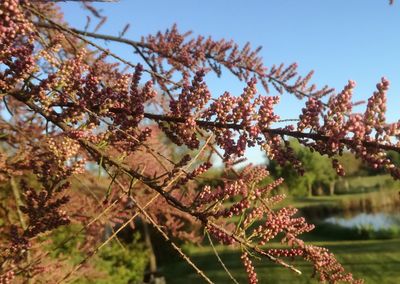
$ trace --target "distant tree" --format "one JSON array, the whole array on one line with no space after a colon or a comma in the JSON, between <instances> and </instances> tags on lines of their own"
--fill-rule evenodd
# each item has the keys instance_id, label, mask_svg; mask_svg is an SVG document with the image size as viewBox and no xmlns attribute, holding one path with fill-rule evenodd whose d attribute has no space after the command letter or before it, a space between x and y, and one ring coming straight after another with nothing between
<instances>
[{"instance_id":1,"label":"distant tree","mask_svg":"<svg viewBox=\"0 0 400 284\"><path fill-rule=\"evenodd\" d=\"M345 151L339 158L338 156L338 160L343 166L346 170L346 176L356 176L354 175L360 176L364 175L367 173L363 170L362 161L356 158L353 153L351 153L347 151Z\"/></svg>"},{"instance_id":2,"label":"distant tree","mask_svg":"<svg viewBox=\"0 0 400 284\"><path fill-rule=\"evenodd\" d=\"M300 176L297 171L293 169L292 165L288 164L279 167L275 161L270 161L268 167L271 170L272 174L278 177L280 176L284 178L289 191L290 192L295 195L302 196L306 195L311 196L316 192L318 188L322 188L330 194L333 194L334 182L338 176L332 166L332 162L328 157L319 155L318 153L312 151L308 148L303 146L296 140L292 139L290 142L290 146L296 156L301 163L304 170Z\"/></svg>"}]
</instances>

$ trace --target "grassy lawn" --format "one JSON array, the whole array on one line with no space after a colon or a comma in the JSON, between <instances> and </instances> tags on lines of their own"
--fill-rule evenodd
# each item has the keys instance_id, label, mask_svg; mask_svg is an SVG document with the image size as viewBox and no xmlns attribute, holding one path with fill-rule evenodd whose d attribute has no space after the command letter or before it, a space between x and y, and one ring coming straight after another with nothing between
<instances>
[{"instance_id":1,"label":"grassy lawn","mask_svg":"<svg viewBox=\"0 0 400 284\"><path fill-rule=\"evenodd\" d=\"M352 272L355 277L364 279L366 283L391 283L396 284L400 283L400 239L378 240L352 240L348 233L332 228L321 228L318 232L317 228L314 232L303 235L303 239L314 244L328 248L336 255L347 271ZM304 198L289 197L277 206L281 207L291 205L299 209L322 208L328 208L357 209L371 207L375 208L379 211L385 204L393 204L393 200L397 199L399 190L396 185L391 187L367 192L361 189L385 183L389 176L373 176L375 177L348 178L351 187L360 189L359 191L345 194L330 196L319 196ZM254 262L261 283L319 283L316 279L311 278L312 272L312 266L308 263L300 260L295 262L296 267L302 271L303 275L299 276L295 273L274 264L265 260ZM212 248L206 245L202 247L188 246L184 249L192 260L215 283L232 283L232 281L221 266L213 252ZM167 278L167 283L180 284L187 284L206 283L184 260L169 256L163 268L163 273ZM230 271L240 283L247 283L247 276L240 260L240 252L223 246L218 246L217 251ZM270 246L279 248L280 243L272 242Z\"/></svg>"},{"instance_id":2,"label":"grassy lawn","mask_svg":"<svg viewBox=\"0 0 400 284\"><path fill-rule=\"evenodd\" d=\"M323 246L335 253L337 257L348 271L351 271L356 277L365 279L365 283L391 283L395 284L400 283L400 239L393 240L351 241L322 242L314 244ZM290 271L268 262L266 259L255 263L260 282L258 283L317 283L316 279L311 279L312 267L307 262L297 261L297 266L304 274L299 276ZM232 283L232 281L226 274L218 262L210 247L186 247L186 251L191 258L210 278L214 283ZM170 262L162 269L167 279L167 283L182 284L186 284L205 283L203 279L198 276L182 259ZM218 251L225 264L237 280L241 283L247 283L247 277L241 264L240 259L239 252L235 250L219 247Z\"/></svg>"}]
</instances>

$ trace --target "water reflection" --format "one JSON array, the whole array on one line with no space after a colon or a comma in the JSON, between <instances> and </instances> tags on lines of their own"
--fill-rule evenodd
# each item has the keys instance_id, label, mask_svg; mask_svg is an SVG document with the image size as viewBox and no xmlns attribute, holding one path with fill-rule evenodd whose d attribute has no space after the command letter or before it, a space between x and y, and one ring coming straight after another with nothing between
<instances>
[{"instance_id":1,"label":"water reflection","mask_svg":"<svg viewBox=\"0 0 400 284\"><path fill-rule=\"evenodd\" d=\"M366 227L370 227L376 230L392 228L393 226L400 227L400 215L398 212L388 213L378 212L380 213L359 213L350 217L336 216L332 216L324 219L325 222L342 226L343 227L349 228Z\"/></svg>"}]
</instances>

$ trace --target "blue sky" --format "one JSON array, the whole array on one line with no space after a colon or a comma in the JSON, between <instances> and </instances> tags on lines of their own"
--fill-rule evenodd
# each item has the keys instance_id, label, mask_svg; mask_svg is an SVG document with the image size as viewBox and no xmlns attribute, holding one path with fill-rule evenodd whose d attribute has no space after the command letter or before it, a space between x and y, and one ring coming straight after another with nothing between
<instances>
[{"instance_id":1,"label":"blue sky","mask_svg":"<svg viewBox=\"0 0 400 284\"><path fill-rule=\"evenodd\" d=\"M386 77L392 82L388 97L388 120L395 121L400 117L400 2L390 7L386 0L252 0L247 1L231 0L183 0L153 1L121 0L117 3L98 3L94 6L102 8L109 21L98 32L118 35L127 22L132 25L125 37L137 40L143 35L162 31L176 23L181 31L192 30L195 34L210 35L216 39L232 39L242 45L249 41L253 47L262 46L261 54L267 67L276 64L297 62L304 76L310 69L315 71L314 82L321 86L326 84L339 90L351 79L357 82L354 100L365 100L371 95L382 76ZM238 82L226 73L221 79L210 78L209 85L214 95L222 94L226 90L239 95L244 86L244 82ZM73 27L83 28L86 18L78 3L61 3L66 19ZM285 94L276 110L284 118L295 118L303 104ZM117 47L109 44L109 47L129 60L135 60L131 49L125 46ZM251 160L257 163L264 160L258 151L251 151L249 155Z\"/></svg>"}]
</instances>

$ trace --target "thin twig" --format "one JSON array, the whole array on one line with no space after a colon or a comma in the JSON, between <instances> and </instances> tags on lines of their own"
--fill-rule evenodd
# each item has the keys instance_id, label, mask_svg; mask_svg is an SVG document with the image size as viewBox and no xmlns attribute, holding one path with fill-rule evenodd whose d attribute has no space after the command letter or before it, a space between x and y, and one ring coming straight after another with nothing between
<instances>
[{"instance_id":1,"label":"thin twig","mask_svg":"<svg viewBox=\"0 0 400 284\"><path fill-rule=\"evenodd\" d=\"M22 213L20 209L20 206L22 206L22 203L18 186L17 185L14 177L12 176L10 179L10 183L11 187L14 197L16 204L16 209L20 224L24 230L28 227L27 226Z\"/></svg>"},{"instance_id":2,"label":"thin twig","mask_svg":"<svg viewBox=\"0 0 400 284\"><path fill-rule=\"evenodd\" d=\"M180 247L175 244L161 228L151 217L140 205L136 200L132 198L133 202L134 202L141 213L153 226L162 235L165 240L171 244L171 245L187 263L194 268L195 271L208 283L213 283L204 273L204 272L195 265L188 256L184 253Z\"/></svg>"},{"instance_id":3,"label":"thin twig","mask_svg":"<svg viewBox=\"0 0 400 284\"><path fill-rule=\"evenodd\" d=\"M41 18L47 21L57 29L68 33L88 44L94 47L108 55L129 66L133 68L137 68L135 67L138 66L128 61L106 49L80 35L69 28L59 24L50 19L35 9L26 5L22 5L24 8L30 11ZM182 85L173 81L158 73L152 72L154 71L144 69L143 71L166 81L167 82L179 87L183 86Z\"/></svg>"},{"instance_id":4,"label":"thin twig","mask_svg":"<svg viewBox=\"0 0 400 284\"><path fill-rule=\"evenodd\" d=\"M315 141L327 141L333 138L324 134L316 133L310 133L292 130L281 128L265 128L261 130L263 133L267 133L273 135L287 136L300 139L311 139ZM244 130L247 129L240 124L232 123L224 123L211 121L201 120L195 120L196 124L201 127L205 129L216 128L225 129ZM185 123L187 119L182 117L174 117L165 115L146 113L143 115L147 118L152 119L158 121L163 121L177 123ZM393 145L388 144L384 144L372 141L362 140L361 143L363 146L371 148L377 148L385 150L392 150L400 153L400 147ZM353 145L354 141L349 138L341 138L338 142L348 145Z\"/></svg>"},{"instance_id":5,"label":"thin twig","mask_svg":"<svg viewBox=\"0 0 400 284\"><path fill-rule=\"evenodd\" d=\"M108 41L112 41L121 43L129 45L135 48L135 50L139 50L139 48L146 48L154 51L150 45L143 42L136 41L121 37L117 37L115 36L96 33L89 32L80 30L75 28L68 28L72 31L77 34L83 35L85 36ZM245 65L237 65L238 68L251 72L258 75L258 76L267 78L272 81L282 86L286 89L289 89L289 86L283 81L269 74L260 73L259 71L251 68ZM222 64L225 66L229 66L231 62L228 62L219 58L215 58L212 54L208 53L204 55L208 60L213 60ZM311 95L306 93L302 91L297 88L293 89L293 93L296 93L304 97L311 97ZM47 24L37 23L37 25L46 28L53 28L55 27ZM164 55L165 57L170 59L174 59L172 56ZM149 65L153 72L157 71ZM326 104L323 105L327 106Z\"/></svg>"},{"instance_id":6,"label":"thin twig","mask_svg":"<svg viewBox=\"0 0 400 284\"><path fill-rule=\"evenodd\" d=\"M104 162L108 163L122 170L131 176L136 178L151 189L159 193L167 202L177 209L187 213L200 220L205 226L209 225L221 230L232 237L237 242L250 248L266 257L270 260L294 271L297 273L302 274L299 270L279 259L263 251L255 245L250 244L245 240L240 237L233 234L220 227L206 218L204 215L183 204L178 200L166 191L166 186L162 187L155 183L150 179L133 170L128 166L119 162L99 149L92 143L82 138L75 139L96 159L103 157ZM13 96L47 119L64 131L69 131L69 126L57 118L57 114L54 113L50 114L47 113L38 106L32 102L27 100L19 94L14 93ZM168 186L172 184L171 181Z\"/></svg>"},{"instance_id":7,"label":"thin twig","mask_svg":"<svg viewBox=\"0 0 400 284\"><path fill-rule=\"evenodd\" d=\"M239 284L238 282L230 272L220 257L217 251L209 234L207 230L206 229L206 234L210 244L213 250L213 251L219 262L230 278L234 283Z\"/></svg>"}]
</instances>

